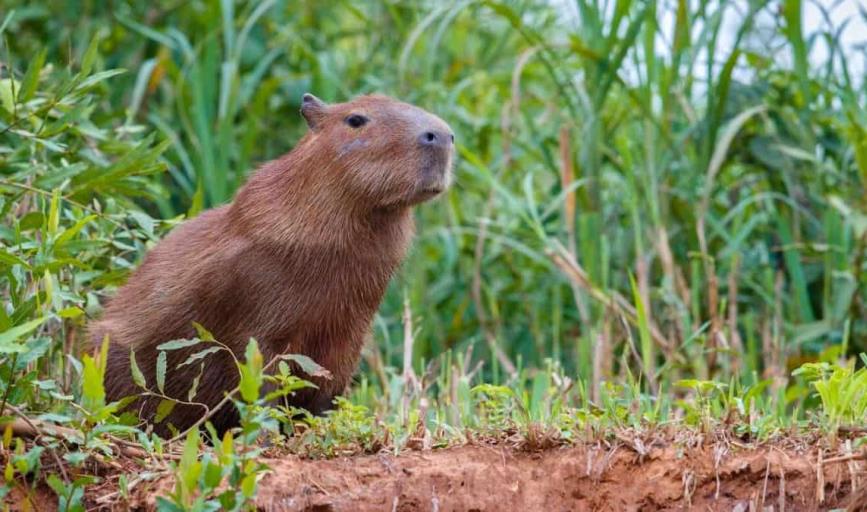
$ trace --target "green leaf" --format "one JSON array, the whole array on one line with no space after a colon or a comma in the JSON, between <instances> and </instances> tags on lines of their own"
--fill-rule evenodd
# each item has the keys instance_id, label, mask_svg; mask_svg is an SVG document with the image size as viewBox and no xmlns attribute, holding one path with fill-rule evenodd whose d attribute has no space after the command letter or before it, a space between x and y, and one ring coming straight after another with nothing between
<instances>
[{"instance_id":1,"label":"green leaf","mask_svg":"<svg viewBox=\"0 0 867 512\"><path fill-rule=\"evenodd\" d=\"M108 337L106 336L101 347L99 358L95 359L88 354L82 355L82 362L83 366L82 375L82 404L86 410L94 414L105 406L104 374L108 350Z\"/></svg>"},{"instance_id":2,"label":"green leaf","mask_svg":"<svg viewBox=\"0 0 867 512\"><path fill-rule=\"evenodd\" d=\"M710 194L715 179L725 160L731 145L737 134L750 118L767 110L767 107L763 105L757 105L746 110L740 113L729 122L716 144L708 166L707 175L705 186L705 194Z\"/></svg>"},{"instance_id":3,"label":"green leaf","mask_svg":"<svg viewBox=\"0 0 867 512\"><path fill-rule=\"evenodd\" d=\"M241 375L239 387L242 398L248 403L253 403L259 398L260 390L263 379L262 371L263 361L262 355L259 351L255 340L251 338L246 350L246 362L239 367Z\"/></svg>"},{"instance_id":4,"label":"green leaf","mask_svg":"<svg viewBox=\"0 0 867 512\"><path fill-rule=\"evenodd\" d=\"M33 229L38 229L42 227L45 221L44 215L41 212L35 211L34 212L30 212L23 216L19 222L19 228L22 232L27 231Z\"/></svg>"},{"instance_id":5,"label":"green leaf","mask_svg":"<svg viewBox=\"0 0 867 512\"><path fill-rule=\"evenodd\" d=\"M859 174L861 179L862 187L867 188L867 131L852 114L848 114L849 122L845 131L848 141L852 146L856 164L859 170Z\"/></svg>"},{"instance_id":6,"label":"green leaf","mask_svg":"<svg viewBox=\"0 0 867 512\"><path fill-rule=\"evenodd\" d=\"M54 296L54 280L51 273L49 268L46 268L43 275L43 285L45 292L46 300L51 301Z\"/></svg>"},{"instance_id":7,"label":"green leaf","mask_svg":"<svg viewBox=\"0 0 867 512\"><path fill-rule=\"evenodd\" d=\"M165 378L166 374L167 356L165 351L161 351L158 356L156 366L156 376L157 386L160 392L164 394Z\"/></svg>"},{"instance_id":8,"label":"green leaf","mask_svg":"<svg viewBox=\"0 0 867 512\"><path fill-rule=\"evenodd\" d=\"M155 223L153 218L143 212L137 211L133 211L128 213L136 222L139 226L143 228L147 234L153 236Z\"/></svg>"},{"instance_id":9,"label":"green leaf","mask_svg":"<svg viewBox=\"0 0 867 512\"><path fill-rule=\"evenodd\" d=\"M220 450L218 454L220 456L220 460L224 462L224 463L230 461L234 454L234 442L233 435L231 430L227 430L224 434L220 444Z\"/></svg>"},{"instance_id":10,"label":"green leaf","mask_svg":"<svg viewBox=\"0 0 867 512\"><path fill-rule=\"evenodd\" d=\"M810 96L808 48L803 36L802 21L802 4L801 0L784 0L782 7L783 20L785 20L784 27L784 32L792 48L792 52L794 59L795 74L799 81L804 96L804 100L803 104L809 104Z\"/></svg>"},{"instance_id":11,"label":"green leaf","mask_svg":"<svg viewBox=\"0 0 867 512\"><path fill-rule=\"evenodd\" d=\"M126 26L133 31L138 33L146 38L153 40L157 44L164 46L174 51L178 49L176 42L173 38L149 27L146 25L141 24L125 17L121 13L113 14L121 24Z\"/></svg>"},{"instance_id":12,"label":"green leaf","mask_svg":"<svg viewBox=\"0 0 867 512\"><path fill-rule=\"evenodd\" d=\"M91 40L88 47L83 56L80 71L80 76L85 76L89 75L98 55L99 36L97 33Z\"/></svg>"},{"instance_id":13,"label":"green leaf","mask_svg":"<svg viewBox=\"0 0 867 512\"><path fill-rule=\"evenodd\" d=\"M203 340L196 338L190 339L178 339L169 341L164 343L157 346L157 350L166 351L176 350L188 347L199 343Z\"/></svg>"},{"instance_id":14,"label":"green leaf","mask_svg":"<svg viewBox=\"0 0 867 512\"><path fill-rule=\"evenodd\" d=\"M199 445L199 434L198 429L191 429L187 436L181 458L178 464L178 471L180 478L178 483L184 490L184 492L192 492L196 487L196 483L198 480L201 469L201 465L198 461Z\"/></svg>"},{"instance_id":15,"label":"green leaf","mask_svg":"<svg viewBox=\"0 0 867 512\"><path fill-rule=\"evenodd\" d=\"M55 235L59 225L59 221L60 189L55 188L52 192L49 211L48 224L48 235Z\"/></svg>"},{"instance_id":16,"label":"green leaf","mask_svg":"<svg viewBox=\"0 0 867 512\"><path fill-rule=\"evenodd\" d=\"M241 485L242 494L249 499L253 497L256 491L256 486L257 482L256 477L258 476L254 473L248 475L243 478Z\"/></svg>"},{"instance_id":17,"label":"green leaf","mask_svg":"<svg viewBox=\"0 0 867 512\"><path fill-rule=\"evenodd\" d=\"M84 227L86 225L98 217L95 215L89 215L77 221L73 226L66 229L59 235L55 241L55 248L61 248L81 231Z\"/></svg>"},{"instance_id":18,"label":"green leaf","mask_svg":"<svg viewBox=\"0 0 867 512\"><path fill-rule=\"evenodd\" d=\"M0 79L0 106L8 112L11 113L15 111L15 94L20 88L16 81L7 77L6 79Z\"/></svg>"},{"instance_id":19,"label":"green leaf","mask_svg":"<svg viewBox=\"0 0 867 512\"><path fill-rule=\"evenodd\" d=\"M30 333L42 325L50 317L41 317L17 326L0 333L0 353L20 353L28 351L26 345L16 343L18 339Z\"/></svg>"},{"instance_id":20,"label":"green leaf","mask_svg":"<svg viewBox=\"0 0 867 512\"><path fill-rule=\"evenodd\" d=\"M0 264L5 264L11 266L16 265L20 265L27 269L31 268L29 264L24 260L15 255L0 249Z\"/></svg>"},{"instance_id":21,"label":"green leaf","mask_svg":"<svg viewBox=\"0 0 867 512\"><path fill-rule=\"evenodd\" d=\"M652 340L645 304L642 300L637 284L631 272L629 278L633 294L638 325L644 376L647 381L651 383L655 382L653 372L655 355L653 350L654 346Z\"/></svg>"},{"instance_id":22,"label":"green leaf","mask_svg":"<svg viewBox=\"0 0 867 512\"><path fill-rule=\"evenodd\" d=\"M24 103L31 99L36 90L38 84L39 76L44 65L47 52L47 47L43 47L36 56L30 62L27 70L22 80L20 92L18 94L18 103Z\"/></svg>"},{"instance_id":23,"label":"green leaf","mask_svg":"<svg viewBox=\"0 0 867 512\"><path fill-rule=\"evenodd\" d=\"M138 365L137 364L134 350L130 350L130 364L133 382L138 386L144 389L147 389L146 380Z\"/></svg>"},{"instance_id":24,"label":"green leaf","mask_svg":"<svg viewBox=\"0 0 867 512\"><path fill-rule=\"evenodd\" d=\"M154 419L155 423L161 423L172 411L176 407L177 401L164 399L159 402L156 413Z\"/></svg>"},{"instance_id":25,"label":"green leaf","mask_svg":"<svg viewBox=\"0 0 867 512\"><path fill-rule=\"evenodd\" d=\"M204 371L204 362L200 367L199 371L196 376L193 380L189 390L187 400L189 401L193 401L197 393L201 377Z\"/></svg>"},{"instance_id":26,"label":"green leaf","mask_svg":"<svg viewBox=\"0 0 867 512\"><path fill-rule=\"evenodd\" d=\"M160 58L156 57L145 60L139 68L136 78L127 112L127 124L132 124L143 102L152 76L154 76L154 71L160 63Z\"/></svg>"},{"instance_id":27,"label":"green leaf","mask_svg":"<svg viewBox=\"0 0 867 512\"><path fill-rule=\"evenodd\" d=\"M63 459L70 463L72 466L77 467L84 463L88 458L88 454L79 451L75 451L64 454Z\"/></svg>"},{"instance_id":28,"label":"green leaf","mask_svg":"<svg viewBox=\"0 0 867 512\"><path fill-rule=\"evenodd\" d=\"M208 462L204 474L204 482L208 489L212 489L216 488L222 480L222 467L218 464L212 462Z\"/></svg>"},{"instance_id":29,"label":"green leaf","mask_svg":"<svg viewBox=\"0 0 867 512\"><path fill-rule=\"evenodd\" d=\"M520 28L522 25L521 17L513 8L503 3L488 0L483 2L487 6L492 10L501 16L507 19L514 28Z\"/></svg>"},{"instance_id":30,"label":"green leaf","mask_svg":"<svg viewBox=\"0 0 867 512\"><path fill-rule=\"evenodd\" d=\"M215 341L215 338L212 333L205 328L200 324L196 322L192 322L193 326L197 332L197 337L202 341Z\"/></svg>"},{"instance_id":31,"label":"green leaf","mask_svg":"<svg viewBox=\"0 0 867 512\"><path fill-rule=\"evenodd\" d=\"M727 387L727 384L709 380L687 379L682 379L675 382L673 386L692 389L700 393L707 393L711 391L720 391Z\"/></svg>"},{"instance_id":32,"label":"green leaf","mask_svg":"<svg viewBox=\"0 0 867 512\"><path fill-rule=\"evenodd\" d=\"M298 365L303 372L312 377L319 377L327 379L331 379L332 377L330 371L320 365L307 356L299 354L290 354L282 356L282 358L293 362Z\"/></svg>"},{"instance_id":33,"label":"green leaf","mask_svg":"<svg viewBox=\"0 0 867 512\"><path fill-rule=\"evenodd\" d=\"M15 9L11 9L6 15L3 20L0 24L0 35L2 35L9 24L15 15L16 13Z\"/></svg>"},{"instance_id":34,"label":"green leaf","mask_svg":"<svg viewBox=\"0 0 867 512\"><path fill-rule=\"evenodd\" d=\"M93 74L79 84L77 88L80 91L92 86L100 82L121 74L125 73L125 70L117 69L108 70Z\"/></svg>"},{"instance_id":35,"label":"green leaf","mask_svg":"<svg viewBox=\"0 0 867 512\"><path fill-rule=\"evenodd\" d=\"M202 180L198 180L196 188L191 200L190 206L187 212L187 218L192 218L199 214L204 208L204 188L202 184Z\"/></svg>"},{"instance_id":36,"label":"green leaf","mask_svg":"<svg viewBox=\"0 0 867 512\"><path fill-rule=\"evenodd\" d=\"M46 478L46 482L53 491L59 496L65 496L67 492L66 487L63 482L56 474L51 474Z\"/></svg>"},{"instance_id":37,"label":"green leaf","mask_svg":"<svg viewBox=\"0 0 867 512\"><path fill-rule=\"evenodd\" d=\"M183 362L177 366L179 368L183 366L188 365L209 355L213 353L225 349L221 346L214 346L206 349L195 353L190 356Z\"/></svg>"},{"instance_id":38,"label":"green leaf","mask_svg":"<svg viewBox=\"0 0 867 512\"><path fill-rule=\"evenodd\" d=\"M80 307L70 306L72 307L63 308L56 313L62 318L68 318L72 319L77 318L84 314L84 312Z\"/></svg>"}]
</instances>

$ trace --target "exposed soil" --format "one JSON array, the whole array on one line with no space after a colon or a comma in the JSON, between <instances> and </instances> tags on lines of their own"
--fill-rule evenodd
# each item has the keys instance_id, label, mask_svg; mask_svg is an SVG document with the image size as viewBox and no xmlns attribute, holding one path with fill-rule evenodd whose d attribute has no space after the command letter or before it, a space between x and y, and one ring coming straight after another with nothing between
<instances>
[{"instance_id":1,"label":"exposed soil","mask_svg":"<svg viewBox=\"0 0 867 512\"><path fill-rule=\"evenodd\" d=\"M824 455L820 464L818 449L802 444L742 447L727 443L684 448L683 443L651 443L631 442L607 446L600 444L563 447L531 452L498 445L475 445L428 451L406 451L398 456L386 453L315 461L292 456L264 460L272 470L260 482L257 504L260 511L337 511L478 511L655 511L659 510L754 511L867 510L867 464L860 453ZM155 496L166 493L172 484L169 477L137 487L130 503L96 501L110 489L93 487L86 496L95 509L132 510L154 510ZM48 510L45 503L57 503L56 499L31 495L31 510ZM50 493L47 488L35 494Z\"/></svg>"},{"instance_id":2,"label":"exposed soil","mask_svg":"<svg viewBox=\"0 0 867 512\"><path fill-rule=\"evenodd\" d=\"M865 462L830 459L819 467L817 450L773 447L751 449L723 448L718 446L683 450L668 446L647 449L638 447L644 456L629 447L605 448L598 446L563 447L536 452L525 452L499 446L467 446L433 451L405 453L399 456L383 454L326 460L307 460L291 457L266 461L273 470L261 482L257 503L261 511L479 511L626 511L674 510L779 511L825 510L859 504L851 489L865 485ZM867 502L867 493L859 501Z\"/></svg>"}]
</instances>

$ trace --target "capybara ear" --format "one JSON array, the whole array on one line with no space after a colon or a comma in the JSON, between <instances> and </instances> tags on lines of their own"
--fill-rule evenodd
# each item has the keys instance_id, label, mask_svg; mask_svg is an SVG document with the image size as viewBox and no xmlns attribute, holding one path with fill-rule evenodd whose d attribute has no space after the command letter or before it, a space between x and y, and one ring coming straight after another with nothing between
<instances>
[{"instance_id":1,"label":"capybara ear","mask_svg":"<svg viewBox=\"0 0 867 512\"><path fill-rule=\"evenodd\" d=\"M325 116L328 105L315 96L309 93L305 93L302 98L302 102L300 112L307 122L310 129L315 129L323 117Z\"/></svg>"}]
</instances>

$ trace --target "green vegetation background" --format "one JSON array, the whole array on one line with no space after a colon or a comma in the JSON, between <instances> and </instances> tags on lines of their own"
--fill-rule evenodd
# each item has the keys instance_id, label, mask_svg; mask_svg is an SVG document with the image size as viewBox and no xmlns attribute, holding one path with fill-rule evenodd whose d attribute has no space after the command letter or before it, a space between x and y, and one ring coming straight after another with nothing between
<instances>
[{"instance_id":1,"label":"green vegetation background","mask_svg":"<svg viewBox=\"0 0 867 512\"><path fill-rule=\"evenodd\" d=\"M412 374L422 376L418 386L455 405L473 382L507 383L533 399L560 385L595 403L606 398L606 382L637 386L632 397L675 396L710 381L764 391L770 408L796 416L813 401L804 382L790 373L807 361L837 362L867 349L867 122L865 81L846 67L865 51L840 52L838 27L825 22L819 33L803 34L800 0L774 2L578 0L564 8L523 0L264 2L173 1L137 2L3 0L0 9L0 280L0 369L2 401L69 421L67 403L81 394L83 327L151 245L182 217L228 201L256 165L289 150L305 130L297 108L307 90L329 101L343 101L366 91L390 94L440 114L457 132L456 184L444 198L418 209L419 234L412 253L382 304L353 400L369 404L398 405ZM818 44L832 48L828 59L818 64L808 56ZM405 305L411 313L412 352L405 351Z\"/></svg>"}]
</instances>

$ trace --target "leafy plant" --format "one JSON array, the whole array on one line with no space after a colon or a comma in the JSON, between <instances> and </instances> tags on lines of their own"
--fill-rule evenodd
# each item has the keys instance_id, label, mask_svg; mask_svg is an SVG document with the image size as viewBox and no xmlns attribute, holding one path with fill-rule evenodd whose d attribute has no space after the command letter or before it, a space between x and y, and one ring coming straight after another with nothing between
<instances>
[{"instance_id":1,"label":"leafy plant","mask_svg":"<svg viewBox=\"0 0 867 512\"><path fill-rule=\"evenodd\" d=\"M804 364L794 371L793 375L799 375L806 379L815 390L821 401L821 408L823 424L831 433L836 433L841 426L851 426L860 427L867 418L867 367L863 367L857 370L853 369L854 361L843 365L833 364L826 362ZM867 363L867 355L861 353L862 362Z\"/></svg>"},{"instance_id":2,"label":"leafy plant","mask_svg":"<svg viewBox=\"0 0 867 512\"><path fill-rule=\"evenodd\" d=\"M238 392L241 400L233 400L240 413L240 427L237 436L230 430L220 437L210 424L205 424L214 449L203 448L197 424L186 433L182 455L172 469L175 475L175 488L173 494L158 499L158 509L168 511L192 510L196 511L215 510L255 510L254 501L258 479L269 468L259 460L264 448L255 443L264 435L278 432L278 423L273 419L269 401L311 384L296 377L291 379L288 371L276 379L287 385L262 398L261 391L269 378L257 343L251 339L246 349L244 363L238 363L240 378L239 387L228 396ZM172 350L192 345L191 339L162 345L163 350ZM218 343L203 327L197 325L201 338Z\"/></svg>"}]
</instances>

